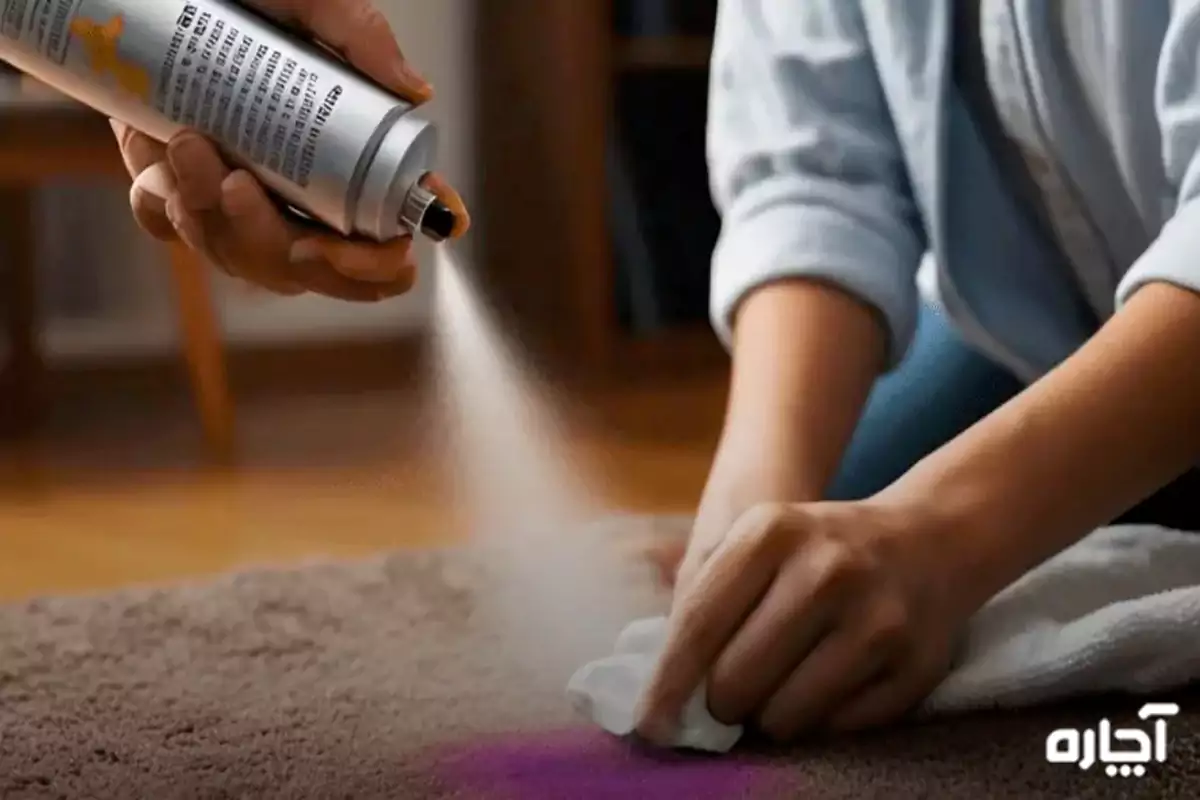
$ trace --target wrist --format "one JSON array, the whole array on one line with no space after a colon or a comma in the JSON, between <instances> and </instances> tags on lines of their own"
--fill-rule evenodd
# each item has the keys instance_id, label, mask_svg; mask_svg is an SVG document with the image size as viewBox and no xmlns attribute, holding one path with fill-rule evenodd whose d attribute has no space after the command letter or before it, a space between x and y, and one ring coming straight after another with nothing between
<instances>
[{"instance_id":1,"label":"wrist","mask_svg":"<svg viewBox=\"0 0 1200 800\"><path fill-rule=\"evenodd\" d=\"M752 504L763 502L812 502L820 500L827 477L824 468L811 457L816 448L806 445L806 436L791 418L772 418L746 416L742 418L729 418L721 435L710 473L706 494L713 491L745 498Z\"/></svg>"},{"instance_id":2,"label":"wrist","mask_svg":"<svg viewBox=\"0 0 1200 800\"><path fill-rule=\"evenodd\" d=\"M903 537L914 531L925 538L924 546L919 549L923 557L938 560L945 585L942 595L967 617L1041 561L1040 549L1030 545L1031 538L1020 534L1030 529L1017 521L1022 515L1019 502L1010 502L988 481L920 481L912 472L868 501L902 520L897 535Z\"/></svg>"},{"instance_id":3,"label":"wrist","mask_svg":"<svg viewBox=\"0 0 1200 800\"><path fill-rule=\"evenodd\" d=\"M701 497L691 538L691 549L704 552L720 543L743 513L760 504L813 502L819 499L820 489L797 449L780 445L778 438L760 434L759 430L733 429L727 425L720 442Z\"/></svg>"}]
</instances>

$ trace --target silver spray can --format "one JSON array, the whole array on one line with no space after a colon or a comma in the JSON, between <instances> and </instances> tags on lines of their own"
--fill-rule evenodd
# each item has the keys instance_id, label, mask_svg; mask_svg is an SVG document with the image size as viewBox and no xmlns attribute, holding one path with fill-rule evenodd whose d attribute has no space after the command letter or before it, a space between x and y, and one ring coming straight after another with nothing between
<instances>
[{"instance_id":1,"label":"silver spray can","mask_svg":"<svg viewBox=\"0 0 1200 800\"><path fill-rule=\"evenodd\" d=\"M436 129L411 113L412 106L376 85L322 49L301 40L230 0L0 0L0 58L70 97L165 142L184 129L196 130L213 140L231 162L249 170L286 203L342 233L384 241L418 230L437 241L450 236L456 222L453 212L419 184L436 157Z\"/></svg>"}]
</instances>

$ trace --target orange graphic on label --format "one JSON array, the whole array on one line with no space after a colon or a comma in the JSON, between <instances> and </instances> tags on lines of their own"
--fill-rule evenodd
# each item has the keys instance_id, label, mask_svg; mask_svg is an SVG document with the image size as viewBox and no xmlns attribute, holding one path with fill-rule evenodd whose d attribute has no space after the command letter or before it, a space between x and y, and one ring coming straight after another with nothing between
<instances>
[{"instance_id":1,"label":"orange graphic on label","mask_svg":"<svg viewBox=\"0 0 1200 800\"><path fill-rule=\"evenodd\" d=\"M118 50L118 44L124 32L124 19L120 14L103 24L81 17L71 22L71 32L80 39L87 52L92 70L98 75L111 75L123 89L147 101L151 92L151 82L148 73L139 66L127 63L121 57Z\"/></svg>"}]
</instances>

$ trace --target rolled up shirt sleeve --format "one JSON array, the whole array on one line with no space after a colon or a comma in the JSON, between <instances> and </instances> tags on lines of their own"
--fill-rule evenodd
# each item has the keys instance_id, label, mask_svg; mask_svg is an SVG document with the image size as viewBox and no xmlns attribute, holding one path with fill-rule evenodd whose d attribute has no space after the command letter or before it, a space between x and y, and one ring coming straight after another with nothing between
<instances>
[{"instance_id":1,"label":"rolled up shirt sleeve","mask_svg":"<svg viewBox=\"0 0 1200 800\"><path fill-rule=\"evenodd\" d=\"M1125 274L1117 289L1116 299L1118 309L1142 287L1150 283L1165 282L1200 293L1200 0L1175 0L1159 61L1155 105L1162 137L1163 161L1167 178L1173 189L1169 220L1151 245Z\"/></svg>"},{"instance_id":2,"label":"rolled up shirt sleeve","mask_svg":"<svg viewBox=\"0 0 1200 800\"><path fill-rule=\"evenodd\" d=\"M838 287L876 309L888 332L890 362L897 363L906 350L914 331L918 298L915 277L926 243L903 158L870 49L857 0L807 0L791 3L768 0L721 0L713 51L708 122L708 161L714 200L722 218L722 229L713 258L711 312L714 328L728 347L731 341L732 319L741 301L758 287L785 279L811 279Z\"/></svg>"}]
</instances>

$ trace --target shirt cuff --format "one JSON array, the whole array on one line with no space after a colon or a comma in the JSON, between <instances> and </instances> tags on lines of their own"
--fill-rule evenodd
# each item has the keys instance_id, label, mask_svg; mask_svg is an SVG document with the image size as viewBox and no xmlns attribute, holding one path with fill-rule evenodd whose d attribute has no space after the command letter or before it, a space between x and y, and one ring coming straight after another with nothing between
<instances>
[{"instance_id":1,"label":"shirt cuff","mask_svg":"<svg viewBox=\"0 0 1200 800\"><path fill-rule=\"evenodd\" d=\"M1129 270L1120 282L1116 294L1116 306L1118 310L1141 288L1149 283L1164 282L1196 292L1200 292L1200 200L1193 200L1182 207L1162 230L1157 238Z\"/></svg>"},{"instance_id":2,"label":"shirt cuff","mask_svg":"<svg viewBox=\"0 0 1200 800\"><path fill-rule=\"evenodd\" d=\"M807 279L822 282L843 290L876 310L885 326L888 343L888 369L901 362L915 333L918 305L915 271L923 253L915 237L903 229L888 235L827 206L782 204L762 209L725 227L714 252L710 309L713 326L727 349L732 345L731 319L740 303L754 290L772 282L790 279Z\"/></svg>"}]
</instances>

